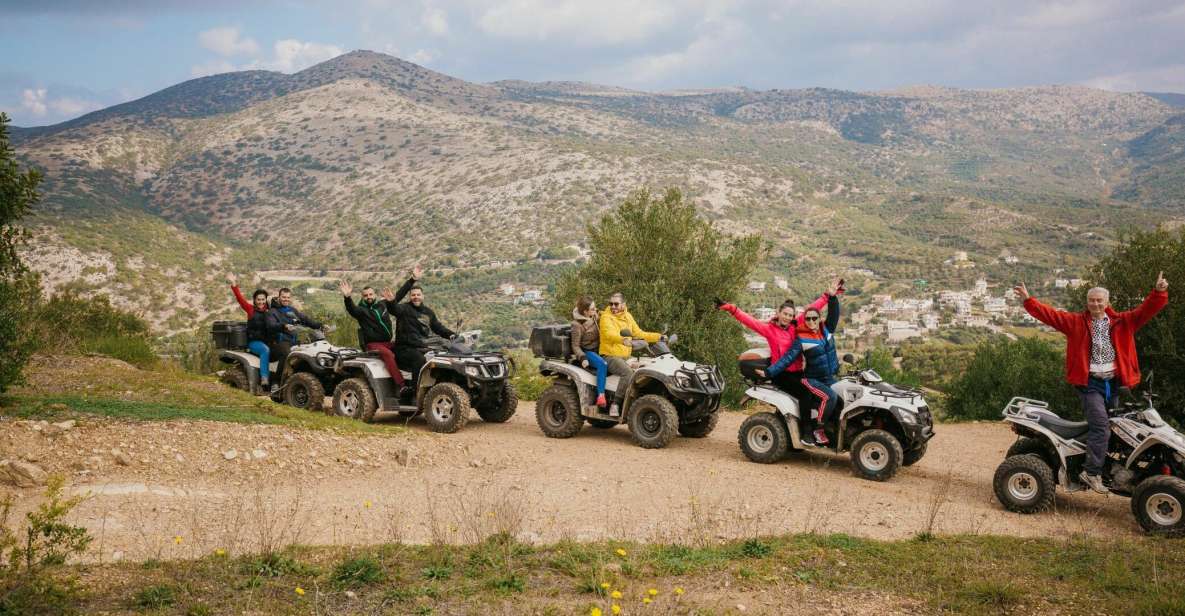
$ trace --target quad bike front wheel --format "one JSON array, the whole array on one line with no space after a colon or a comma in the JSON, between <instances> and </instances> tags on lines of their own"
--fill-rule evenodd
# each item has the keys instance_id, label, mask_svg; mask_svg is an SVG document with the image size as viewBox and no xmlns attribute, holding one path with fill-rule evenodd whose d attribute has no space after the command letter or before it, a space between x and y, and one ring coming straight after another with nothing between
<instances>
[{"instance_id":1,"label":"quad bike front wheel","mask_svg":"<svg viewBox=\"0 0 1185 616\"><path fill-rule=\"evenodd\" d=\"M517 394L512 384L506 380L496 399L487 404L479 405L476 410L483 421L494 423L502 423L507 421L516 413L518 401Z\"/></svg>"},{"instance_id":2,"label":"quad bike front wheel","mask_svg":"<svg viewBox=\"0 0 1185 616\"><path fill-rule=\"evenodd\" d=\"M377 409L377 402L374 394L366 381L360 378L350 378L340 383L335 390L332 400L332 408L335 415L353 419L359 419L367 423L372 422Z\"/></svg>"},{"instance_id":3,"label":"quad bike front wheel","mask_svg":"<svg viewBox=\"0 0 1185 616\"><path fill-rule=\"evenodd\" d=\"M898 472L904 458L904 453L899 440L892 433L878 429L870 429L859 433L853 440L850 449L850 461L854 474L859 477L874 481L888 481Z\"/></svg>"},{"instance_id":4,"label":"quad bike front wheel","mask_svg":"<svg viewBox=\"0 0 1185 616\"><path fill-rule=\"evenodd\" d=\"M769 412L762 412L749 416L742 424L738 433L738 443L745 456L751 461L766 464L771 464L777 462L785 457L789 448L789 434L784 421L778 416Z\"/></svg>"},{"instance_id":5,"label":"quad bike front wheel","mask_svg":"<svg viewBox=\"0 0 1185 616\"><path fill-rule=\"evenodd\" d=\"M643 448L654 449L666 447L675 436L678 430L679 417L674 405L667 399L659 395L649 394L639 398L632 403L629 410L630 417L629 428L635 444Z\"/></svg>"},{"instance_id":6,"label":"quad bike front wheel","mask_svg":"<svg viewBox=\"0 0 1185 616\"><path fill-rule=\"evenodd\" d=\"M1132 512L1141 527L1150 534L1172 537L1185 536L1185 480L1171 475L1156 475L1146 479L1137 485L1131 499Z\"/></svg>"},{"instance_id":7,"label":"quad bike front wheel","mask_svg":"<svg viewBox=\"0 0 1185 616\"><path fill-rule=\"evenodd\" d=\"M468 420L471 407L469 394L465 389L455 383L447 382L442 382L431 387L425 396L422 409L430 430L441 433L453 433L464 427Z\"/></svg>"},{"instance_id":8,"label":"quad bike front wheel","mask_svg":"<svg viewBox=\"0 0 1185 616\"><path fill-rule=\"evenodd\" d=\"M903 466L910 466L915 464L923 458L927 450L928 442L925 442L920 445L912 449L905 451L903 456L902 463Z\"/></svg>"},{"instance_id":9,"label":"quad bike front wheel","mask_svg":"<svg viewBox=\"0 0 1185 616\"><path fill-rule=\"evenodd\" d=\"M719 412L713 412L707 416L695 421L679 425L678 430L679 434L684 437L697 438L703 438L709 435L713 431L717 424L719 417Z\"/></svg>"},{"instance_id":10,"label":"quad bike front wheel","mask_svg":"<svg viewBox=\"0 0 1185 616\"><path fill-rule=\"evenodd\" d=\"M296 408L318 412L323 412L325 396L324 388L315 375L307 372L299 372L287 378L284 385L284 399L287 404Z\"/></svg>"},{"instance_id":11,"label":"quad bike front wheel","mask_svg":"<svg viewBox=\"0 0 1185 616\"><path fill-rule=\"evenodd\" d=\"M541 430L549 438L569 438L576 435L581 429L584 419L580 412L580 404L577 392L573 386L563 382L555 382L541 394L536 402L536 420Z\"/></svg>"},{"instance_id":12,"label":"quad bike front wheel","mask_svg":"<svg viewBox=\"0 0 1185 616\"><path fill-rule=\"evenodd\" d=\"M1020 513L1029 514L1044 511L1053 506L1055 494L1055 484L1052 469L1039 454L1022 454L1008 457L999 466L994 475L993 486L996 497L1007 510Z\"/></svg>"}]
</instances>

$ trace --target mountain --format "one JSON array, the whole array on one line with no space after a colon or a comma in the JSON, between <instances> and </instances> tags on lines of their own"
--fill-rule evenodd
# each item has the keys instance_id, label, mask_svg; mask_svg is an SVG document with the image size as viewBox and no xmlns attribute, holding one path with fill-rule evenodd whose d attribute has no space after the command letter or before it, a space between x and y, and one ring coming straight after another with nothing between
<instances>
[{"instance_id":1,"label":"mountain","mask_svg":"<svg viewBox=\"0 0 1185 616\"><path fill-rule=\"evenodd\" d=\"M109 292L126 305L141 307L161 331L176 332L228 305L219 281L223 271L312 270L396 271L414 262L449 271L500 262L535 263L536 254L583 243L585 226L635 188L678 186L725 231L763 233L776 248L766 268L791 273L791 284L810 288L824 272L851 266L871 270L889 285L921 278L954 283L974 274L942 265L954 250L967 251L989 276L1040 275L1058 267L1078 270L1106 249L1119 226L1182 220L1180 110L1152 96L1064 86L974 91L927 86L863 93L824 89L758 91L740 88L658 94L577 82L467 82L382 54L357 50L291 75L254 70L196 79L59 125L14 131L19 157L46 172L45 200L35 219L35 265L53 288ZM1021 266L994 263L1003 250L1023 255ZM542 264L520 275L545 277Z\"/></svg>"},{"instance_id":2,"label":"mountain","mask_svg":"<svg viewBox=\"0 0 1185 616\"><path fill-rule=\"evenodd\" d=\"M1174 107L1185 108L1185 94L1177 93L1145 92L1144 94Z\"/></svg>"}]
</instances>

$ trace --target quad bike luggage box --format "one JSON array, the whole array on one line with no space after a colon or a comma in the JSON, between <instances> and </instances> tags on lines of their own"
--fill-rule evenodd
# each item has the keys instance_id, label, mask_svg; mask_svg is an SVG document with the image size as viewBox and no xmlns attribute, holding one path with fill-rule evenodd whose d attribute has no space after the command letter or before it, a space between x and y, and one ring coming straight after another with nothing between
<instances>
[{"instance_id":1,"label":"quad bike luggage box","mask_svg":"<svg viewBox=\"0 0 1185 616\"><path fill-rule=\"evenodd\" d=\"M216 347L220 349L245 349L248 343L247 336L247 323L242 321L215 321L212 325L212 334Z\"/></svg>"},{"instance_id":2,"label":"quad bike luggage box","mask_svg":"<svg viewBox=\"0 0 1185 616\"><path fill-rule=\"evenodd\" d=\"M534 356L542 358L559 359L563 360L572 355L571 342L571 326L567 324L559 325L536 326L532 330L529 341L529 347Z\"/></svg>"},{"instance_id":3,"label":"quad bike luggage box","mask_svg":"<svg viewBox=\"0 0 1185 616\"><path fill-rule=\"evenodd\" d=\"M762 377L756 374L757 370L767 371L771 364L771 358L765 353L760 353L751 351L747 351L738 357L738 370L744 378L752 382L756 382L768 380L768 377Z\"/></svg>"}]
</instances>

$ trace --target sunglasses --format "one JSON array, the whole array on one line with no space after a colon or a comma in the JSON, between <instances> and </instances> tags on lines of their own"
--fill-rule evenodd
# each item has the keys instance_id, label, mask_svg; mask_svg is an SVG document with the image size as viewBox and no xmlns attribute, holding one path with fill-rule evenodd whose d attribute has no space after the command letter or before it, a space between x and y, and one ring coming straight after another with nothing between
<instances>
[{"instance_id":1,"label":"sunglasses","mask_svg":"<svg viewBox=\"0 0 1185 616\"><path fill-rule=\"evenodd\" d=\"M808 322L812 322L819 321L821 317L815 316L808 316L803 319Z\"/></svg>"},{"instance_id":2,"label":"sunglasses","mask_svg":"<svg viewBox=\"0 0 1185 616\"><path fill-rule=\"evenodd\" d=\"M609 302L609 305L612 306L619 306L624 304L624 302Z\"/></svg>"}]
</instances>

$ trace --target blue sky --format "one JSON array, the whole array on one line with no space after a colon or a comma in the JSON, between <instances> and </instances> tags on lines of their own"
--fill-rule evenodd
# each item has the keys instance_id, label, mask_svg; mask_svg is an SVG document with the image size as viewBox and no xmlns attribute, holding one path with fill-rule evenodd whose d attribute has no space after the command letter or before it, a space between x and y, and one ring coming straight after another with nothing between
<instances>
[{"instance_id":1,"label":"blue sky","mask_svg":"<svg viewBox=\"0 0 1185 616\"><path fill-rule=\"evenodd\" d=\"M1185 0L970 1L964 0L481 0L350 0L297 2L282 0L0 0L0 107L20 126L51 124L144 95L196 76L252 68L293 72L347 51L361 48L388 53L464 79L481 82L505 79L589 81L648 90L740 86L762 89L820 86L854 90L879 90L918 84L987 88L1050 84L1082 84L1111 90L1185 91Z\"/></svg>"}]
</instances>

